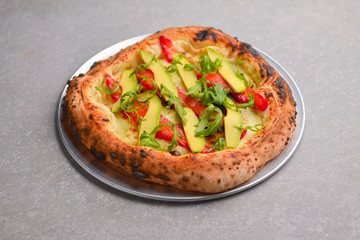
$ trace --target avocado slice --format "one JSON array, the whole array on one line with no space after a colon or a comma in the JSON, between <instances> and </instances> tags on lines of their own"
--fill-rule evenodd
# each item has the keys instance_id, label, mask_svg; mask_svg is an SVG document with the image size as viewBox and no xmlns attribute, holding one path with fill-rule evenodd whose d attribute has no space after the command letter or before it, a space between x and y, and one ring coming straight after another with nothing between
<instances>
[{"instance_id":1,"label":"avocado slice","mask_svg":"<svg viewBox=\"0 0 360 240\"><path fill-rule=\"evenodd\" d=\"M159 125L161 113L161 101L155 94L153 97L149 99L149 107L144 117L144 120L140 122L139 133L139 140L142 133L145 131L148 133L151 133L155 127ZM156 136L155 135L154 133L152 137Z\"/></svg>"},{"instance_id":2,"label":"avocado slice","mask_svg":"<svg viewBox=\"0 0 360 240\"><path fill-rule=\"evenodd\" d=\"M227 148L235 148L239 145L241 134L241 130L234 126L242 126L242 116L240 112L236 111L234 107L226 107L227 113L224 119L225 134L226 144ZM230 98L226 98L226 102L232 105L234 105L234 103Z\"/></svg>"},{"instance_id":3,"label":"avocado slice","mask_svg":"<svg viewBox=\"0 0 360 240\"><path fill-rule=\"evenodd\" d=\"M189 108L184 108L184 109L187 113L185 117L187 121L186 123L183 122L184 131L186 136L187 141L191 151L195 153L197 152L201 152L204 148L205 144L205 138L196 136L195 135L196 126L199 122L199 121L194 112Z\"/></svg>"},{"instance_id":4,"label":"avocado slice","mask_svg":"<svg viewBox=\"0 0 360 240\"><path fill-rule=\"evenodd\" d=\"M174 82L173 81L170 75L166 70L165 68L159 61L155 61L151 62L152 59L153 59L153 55L150 53L140 49L140 53L142 58L145 63L147 63L152 62L148 65L148 68L153 72L155 80L155 81L158 85L160 88L161 84L162 84L175 94L176 97L178 97L178 92ZM170 100L165 96L164 96L165 100Z\"/></svg>"},{"instance_id":5,"label":"avocado slice","mask_svg":"<svg viewBox=\"0 0 360 240\"><path fill-rule=\"evenodd\" d=\"M219 52L212 48L208 47L206 47L208 55L212 61L215 61L216 59L220 59L222 63L222 66L217 70L220 74L226 81L230 86L235 93L243 92L247 89L246 88L244 81L239 78L230 64Z\"/></svg>"},{"instance_id":6,"label":"avocado slice","mask_svg":"<svg viewBox=\"0 0 360 240\"><path fill-rule=\"evenodd\" d=\"M124 70L121 78L120 83L119 83L122 89L122 94L123 94L129 91L135 91L137 87L138 83L135 74L130 77L130 76L133 71L134 70ZM114 103L112 107L112 112L116 112L120 111L120 101L118 101Z\"/></svg>"},{"instance_id":7,"label":"avocado slice","mask_svg":"<svg viewBox=\"0 0 360 240\"><path fill-rule=\"evenodd\" d=\"M197 81L198 80L194 71L193 70L189 71L190 70L185 70L185 65L189 63L187 59L182 57L182 58L179 59L179 62L183 65L178 65L178 68L180 76L187 90L196 85ZM174 58L180 55L181 54L174 54Z\"/></svg>"}]
</instances>

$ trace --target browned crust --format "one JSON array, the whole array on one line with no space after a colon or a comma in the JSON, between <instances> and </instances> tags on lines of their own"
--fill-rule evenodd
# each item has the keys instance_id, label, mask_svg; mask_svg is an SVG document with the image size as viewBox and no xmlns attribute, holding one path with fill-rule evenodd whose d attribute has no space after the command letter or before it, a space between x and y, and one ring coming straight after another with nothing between
<instances>
[{"instance_id":1,"label":"browned crust","mask_svg":"<svg viewBox=\"0 0 360 240\"><path fill-rule=\"evenodd\" d=\"M249 45L227 35L217 29L194 26L171 28L155 33L139 43L125 49L108 59L101 61L83 76L75 77L69 85L64 107L66 116L75 134L88 149L101 160L106 160L120 167L125 171L136 178L171 186L182 189L212 193L220 192L234 187L248 180L260 168L267 162L279 154L289 142L296 125L295 121L296 115L295 103L290 88L277 72ZM134 54L138 54L138 49L144 49L147 45L158 44L158 38L161 34L173 39L188 39L196 46L218 45L228 48L231 55L238 55L253 63L262 83L258 89L269 100L270 116L270 122L265 129L237 150L227 150L209 154L190 154L178 156L173 156L166 152L161 152L146 147L132 146L125 143L109 128L110 121L106 115L99 111L88 95L89 89L93 88L92 79L98 74L103 74L102 70L112 64L128 60Z\"/></svg>"}]
</instances>

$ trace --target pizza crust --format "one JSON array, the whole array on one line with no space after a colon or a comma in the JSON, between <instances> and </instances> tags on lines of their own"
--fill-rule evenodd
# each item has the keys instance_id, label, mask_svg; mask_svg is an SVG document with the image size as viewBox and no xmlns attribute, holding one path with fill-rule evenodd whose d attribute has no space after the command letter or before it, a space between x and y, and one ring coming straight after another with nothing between
<instances>
[{"instance_id":1,"label":"pizza crust","mask_svg":"<svg viewBox=\"0 0 360 240\"><path fill-rule=\"evenodd\" d=\"M86 74L74 78L69 84L64 106L65 116L75 134L84 145L101 161L107 161L119 167L135 178L187 190L211 193L221 192L232 188L248 180L266 163L278 155L288 144L295 129L296 105L289 87L279 74L248 44L239 41L216 29L194 26L171 28L158 32L108 58L95 64ZM139 54L139 49L149 50L160 47L158 38L162 35L166 36L170 39L189 42L192 47L191 51L197 51L206 46L217 46L225 50L223 54L228 58L241 57L246 68L259 85L257 91L267 98L269 102L269 124L253 138L247 141L240 149L226 150L208 154L192 153L178 156L174 156L167 152L161 152L150 148L130 145L121 140L116 133L116 126L114 116L109 107L97 101L101 94L95 87L99 85L106 71L116 75L129 68L135 69L138 64L142 63Z\"/></svg>"}]
</instances>

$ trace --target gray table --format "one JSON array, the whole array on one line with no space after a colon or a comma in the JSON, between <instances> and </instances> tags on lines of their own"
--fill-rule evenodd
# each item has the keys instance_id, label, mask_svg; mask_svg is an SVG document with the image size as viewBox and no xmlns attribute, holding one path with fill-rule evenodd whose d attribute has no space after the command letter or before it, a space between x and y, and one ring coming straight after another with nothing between
<instances>
[{"instance_id":1,"label":"gray table","mask_svg":"<svg viewBox=\"0 0 360 240\"><path fill-rule=\"evenodd\" d=\"M359 146L360 124L360 72L359 68L360 52L360 1L225 1L108 1L38 1L0 1L0 8L0 165L0 239L240 239L360 239L360 153ZM67 80L82 63L101 50L119 41L172 26L197 25L212 26L253 45L269 54L284 66L297 83L304 97L307 117L304 136L296 152L287 164L274 176L257 186L239 194L219 200L199 203L167 203L143 199L116 191L88 177L74 167L62 150L58 140L55 125L55 112L61 92Z\"/></svg>"}]
</instances>

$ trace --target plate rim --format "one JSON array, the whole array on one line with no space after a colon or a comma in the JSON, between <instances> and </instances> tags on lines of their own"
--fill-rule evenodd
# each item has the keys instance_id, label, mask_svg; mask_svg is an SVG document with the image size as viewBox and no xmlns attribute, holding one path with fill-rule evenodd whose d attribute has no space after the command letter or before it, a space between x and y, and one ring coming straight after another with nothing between
<instances>
[{"instance_id":1,"label":"plate rim","mask_svg":"<svg viewBox=\"0 0 360 240\"><path fill-rule=\"evenodd\" d=\"M66 139L64 131L62 128L61 118L63 99L67 92L68 84L66 84L61 94L57 109L56 120L56 127L62 143L68 153L79 166L94 178L112 188L128 194L143 198L155 200L177 202L191 202L212 200L229 196L246 190L253 187L266 180L278 171L287 163L298 147L303 136L305 125L305 107L302 95L296 83L289 73L274 59L269 55L256 47L252 47L268 62L270 61L276 65L275 66L269 63L273 68L275 68L288 84L293 93L296 92L299 99L296 100L298 113L301 106L301 124L299 124L298 119L299 113L297 116L297 126L301 126L298 136L289 153L283 160L267 173L254 181L248 183L246 182L232 189L223 192L211 194L207 194L203 196L187 196L169 197L148 193L140 192L117 184L94 172L83 162L79 158L71 149ZM75 72L71 77L71 81L75 76L88 71L93 63L107 58L115 54L128 46L132 45L150 35L151 34L144 34L121 41L110 46L100 51L83 63ZM287 81L290 80L291 84ZM82 69L88 69L85 71ZM259 172L263 169L262 167Z\"/></svg>"}]
</instances>

